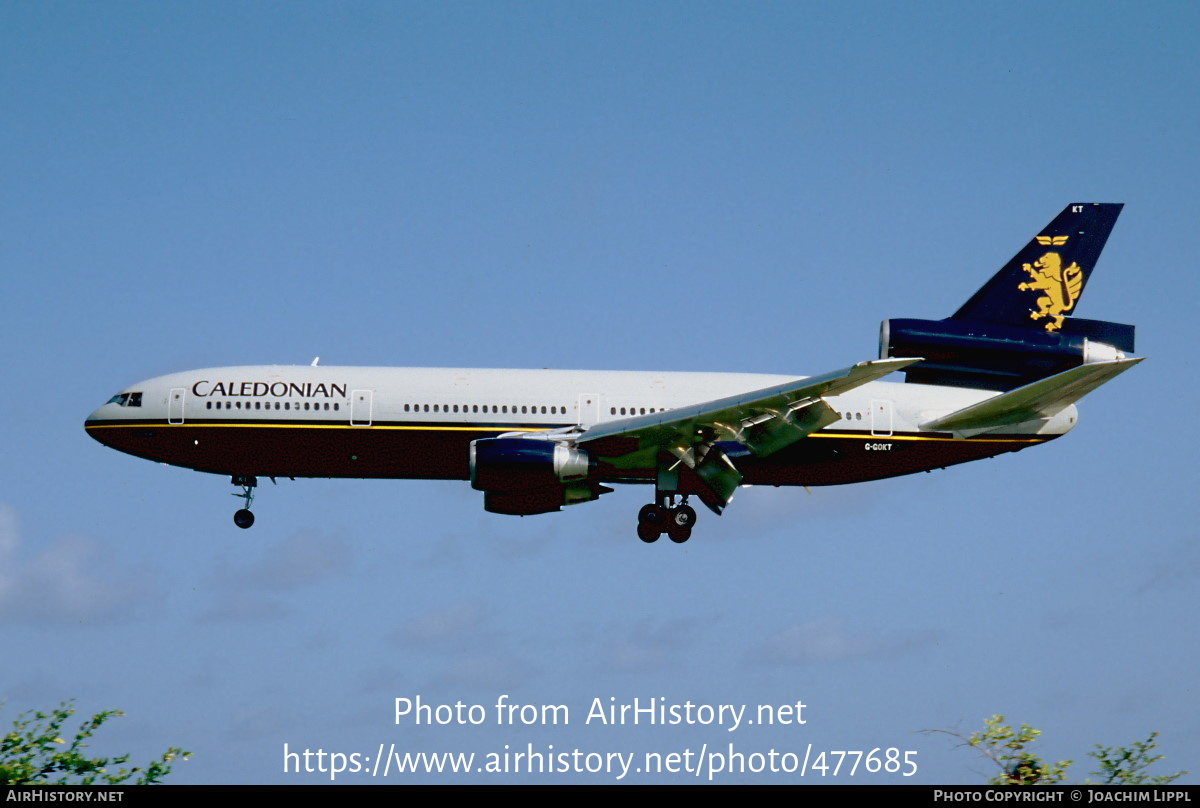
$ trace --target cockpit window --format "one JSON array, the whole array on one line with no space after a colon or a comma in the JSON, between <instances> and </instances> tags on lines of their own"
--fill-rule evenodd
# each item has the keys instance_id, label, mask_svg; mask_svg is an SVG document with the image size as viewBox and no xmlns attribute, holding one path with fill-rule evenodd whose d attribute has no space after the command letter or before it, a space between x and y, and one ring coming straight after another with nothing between
<instances>
[{"instance_id":1,"label":"cockpit window","mask_svg":"<svg viewBox=\"0 0 1200 808\"><path fill-rule=\"evenodd\" d=\"M123 407L138 407L142 406L142 392L131 392L129 393L123 393L115 395L105 403L115 403Z\"/></svg>"}]
</instances>

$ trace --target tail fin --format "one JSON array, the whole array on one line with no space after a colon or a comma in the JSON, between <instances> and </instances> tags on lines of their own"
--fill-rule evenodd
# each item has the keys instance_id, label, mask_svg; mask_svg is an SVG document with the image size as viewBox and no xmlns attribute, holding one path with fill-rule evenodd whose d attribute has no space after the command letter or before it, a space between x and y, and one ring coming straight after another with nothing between
<instances>
[{"instance_id":1,"label":"tail fin","mask_svg":"<svg viewBox=\"0 0 1200 808\"><path fill-rule=\"evenodd\" d=\"M962 306L950 319L1040 328L1048 332L1060 331L1065 316L1073 310L1123 207L1113 203L1074 203L1069 205Z\"/></svg>"},{"instance_id":2,"label":"tail fin","mask_svg":"<svg viewBox=\"0 0 1200 808\"><path fill-rule=\"evenodd\" d=\"M1071 316L1123 205L1110 203L1073 204L1068 206L948 319L937 321L906 319L885 320L881 329L881 357L920 356L925 360L905 370L907 382L1008 391L1086 363L1119 359L1134 349L1134 326Z\"/></svg>"}]
</instances>

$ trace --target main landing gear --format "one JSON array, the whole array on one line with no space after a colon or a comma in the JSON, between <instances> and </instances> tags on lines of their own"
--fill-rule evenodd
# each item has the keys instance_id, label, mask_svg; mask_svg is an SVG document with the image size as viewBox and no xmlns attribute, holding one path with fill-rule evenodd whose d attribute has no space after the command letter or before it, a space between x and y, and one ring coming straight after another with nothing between
<instances>
[{"instance_id":1,"label":"main landing gear","mask_svg":"<svg viewBox=\"0 0 1200 808\"><path fill-rule=\"evenodd\" d=\"M659 495L660 503L644 505L638 515L637 536L645 543L654 543L664 531L674 543L684 543L690 538L697 516L696 511L688 505L686 496L677 507L674 503L675 495Z\"/></svg>"},{"instance_id":2,"label":"main landing gear","mask_svg":"<svg viewBox=\"0 0 1200 808\"><path fill-rule=\"evenodd\" d=\"M232 476L231 484L241 486L243 493L236 493L231 495L244 499L246 507L236 511L233 518L235 523L239 528L246 529L254 525L255 516L250 510L254 496L254 489L257 485L257 478L253 476Z\"/></svg>"}]
</instances>

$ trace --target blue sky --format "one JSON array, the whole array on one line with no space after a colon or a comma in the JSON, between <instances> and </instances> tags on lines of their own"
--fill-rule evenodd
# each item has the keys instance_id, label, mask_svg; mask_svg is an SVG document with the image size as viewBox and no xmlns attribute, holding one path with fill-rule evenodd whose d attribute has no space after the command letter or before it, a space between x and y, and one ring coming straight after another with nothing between
<instances>
[{"instance_id":1,"label":"blue sky","mask_svg":"<svg viewBox=\"0 0 1200 808\"><path fill-rule=\"evenodd\" d=\"M145 759L173 744L195 752L172 782L326 782L329 776L283 774L283 746L374 755L380 743L410 751L486 753L529 743L558 750L675 752L731 742L742 752L890 747L918 751L919 783L974 783L988 774L984 762L924 728L976 729L993 712L1043 728L1042 753L1087 771L1086 751L1160 734L1167 768L1200 770L1195 686L1199 552L1195 519L1194 341L1198 80L1193 38L1200 12L1190 4L260 3L156 4L10 3L0 9L1 314L9 328L0 503L1 720L74 697L81 711L124 710L96 747ZM228 480L118 455L84 435L82 418L120 387L186 368L258 363L330 364L709 370L817 374L874 356L880 319L947 316L1068 201L1127 203L1078 314L1136 324L1144 363L1083 401L1080 426L1065 439L1029 452L939 472L845 488L744 490L722 518L705 513L687 546L638 543L633 519L647 492L631 488L557 514L521 519L489 515L466 483L304 480L260 488L253 531L235 529ZM660 698L710 704L807 704L801 727L601 727L582 723L592 700ZM491 706L502 693L515 703L568 705L570 727L417 727L393 722L394 698ZM533 781L609 782L611 775L554 774Z\"/></svg>"}]
</instances>

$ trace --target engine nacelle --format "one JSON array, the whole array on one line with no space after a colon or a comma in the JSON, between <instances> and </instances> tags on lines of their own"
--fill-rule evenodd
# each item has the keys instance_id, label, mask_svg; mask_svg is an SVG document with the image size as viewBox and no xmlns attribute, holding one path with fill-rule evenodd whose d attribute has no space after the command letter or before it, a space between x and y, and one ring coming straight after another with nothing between
<instances>
[{"instance_id":1,"label":"engine nacelle","mask_svg":"<svg viewBox=\"0 0 1200 808\"><path fill-rule=\"evenodd\" d=\"M1122 358L1134 349L1134 327L1117 323L1065 317L1061 330L1056 332L985 322L949 319L937 321L913 319L893 319L883 321L880 334L880 357L924 357L923 361L904 370L907 382L968 387L1006 391L1086 363Z\"/></svg>"},{"instance_id":2,"label":"engine nacelle","mask_svg":"<svg viewBox=\"0 0 1200 808\"><path fill-rule=\"evenodd\" d=\"M594 500L607 489L597 484L595 477L595 461L587 452L553 441L522 438L492 438L471 442L470 471L472 488L485 492L485 509L492 512L516 515L528 515L559 510L563 506Z\"/></svg>"}]
</instances>

